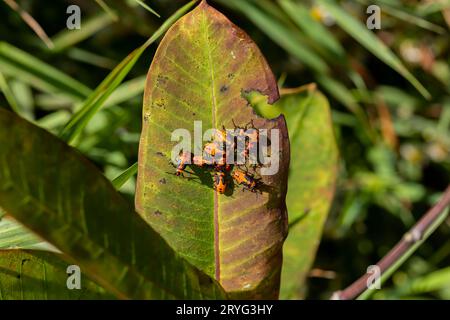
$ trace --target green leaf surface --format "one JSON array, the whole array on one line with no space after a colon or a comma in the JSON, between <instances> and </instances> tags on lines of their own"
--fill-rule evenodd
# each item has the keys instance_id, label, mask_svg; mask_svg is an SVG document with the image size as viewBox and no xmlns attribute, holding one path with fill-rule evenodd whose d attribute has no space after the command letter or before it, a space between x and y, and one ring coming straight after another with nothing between
<instances>
[{"instance_id":1,"label":"green leaf surface","mask_svg":"<svg viewBox=\"0 0 450 320\"><path fill-rule=\"evenodd\" d=\"M135 0L136 4L137 3L145 9L151 13L157 16L158 17L160 17L160 15L153 9L144 2L140 0Z\"/></svg>"},{"instance_id":2,"label":"green leaf surface","mask_svg":"<svg viewBox=\"0 0 450 320\"><path fill-rule=\"evenodd\" d=\"M279 98L275 79L266 61L252 40L223 15L203 1L195 10L185 16L170 29L159 46L148 75L144 98L143 131L141 136L136 201L137 210L168 242L179 253L193 264L220 282L225 289L233 297L258 298L277 298L282 259L281 250L287 227L285 197L289 156L289 146L284 117L268 120L257 117L242 95L244 91L257 90L268 96L271 103ZM269 130L279 129L280 153L280 165L277 174L262 177L263 193L244 192L229 179L227 193L219 194L214 190L212 174L204 169L191 166L194 174L186 174L185 178L174 176L175 168L170 164L171 152L175 144L171 139L171 134L175 129L183 128L194 134L194 121L202 121L203 130L225 128L234 129L232 120L242 127L252 119L256 128L265 128Z\"/></svg>"},{"instance_id":3,"label":"green leaf surface","mask_svg":"<svg viewBox=\"0 0 450 320\"><path fill-rule=\"evenodd\" d=\"M297 299L303 296L306 278L314 260L323 229L333 197L338 164L338 151L334 135L329 105L327 100L319 91L311 90L307 92L284 95L274 106L268 106L265 98L257 93L252 93L246 97L259 113L266 117L274 117L281 113L286 117L291 145L291 160L289 170L288 191L286 201L289 214L289 232L283 248L283 266L280 299Z\"/></svg>"},{"instance_id":4,"label":"green leaf surface","mask_svg":"<svg viewBox=\"0 0 450 320\"><path fill-rule=\"evenodd\" d=\"M59 254L35 251L13 250L0 250L0 300L85 300L114 299L113 295L109 294L101 287L86 277L81 269L80 285L81 289L68 289L67 282L69 275L66 270L71 264L64 261Z\"/></svg>"},{"instance_id":5,"label":"green leaf surface","mask_svg":"<svg viewBox=\"0 0 450 320\"><path fill-rule=\"evenodd\" d=\"M118 193L107 179L99 172L97 168L76 151L52 135L10 112L0 108L0 206L20 222L59 249L70 259L76 262L87 275L117 297L142 299L151 298L197 298L195 299L224 297L220 288L217 284L176 254L159 235L150 228L134 211L131 205Z\"/></svg>"},{"instance_id":6,"label":"green leaf surface","mask_svg":"<svg viewBox=\"0 0 450 320\"><path fill-rule=\"evenodd\" d=\"M427 99L431 98L430 94L427 90L403 64L399 58L373 33L364 25L343 9L333 0L317 0L319 4L323 6L333 17L338 25L368 50L373 54L400 74L406 79Z\"/></svg>"},{"instance_id":7,"label":"green leaf surface","mask_svg":"<svg viewBox=\"0 0 450 320\"><path fill-rule=\"evenodd\" d=\"M328 101L321 93L315 92L305 96L294 95L283 97L279 104L282 109L288 124L292 148L292 158L289 170L289 190L287 196L287 205L289 213L289 234L284 246L283 252L284 260L282 278L281 297L286 299L301 298L305 285L305 280L314 260L321 237L323 229L333 197L338 165L338 149L335 140Z\"/></svg>"},{"instance_id":8,"label":"green leaf surface","mask_svg":"<svg viewBox=\"0 0 450 320\"><path fill-rule=\"evenodd\" d=\"M11 90L9 85L6 79L2 73L0 71L0 90L3 94L5 96L6 100L8 103L11 110L19 114L20 110L17 102L14 95Z\"/></svg>"}]
</instances>

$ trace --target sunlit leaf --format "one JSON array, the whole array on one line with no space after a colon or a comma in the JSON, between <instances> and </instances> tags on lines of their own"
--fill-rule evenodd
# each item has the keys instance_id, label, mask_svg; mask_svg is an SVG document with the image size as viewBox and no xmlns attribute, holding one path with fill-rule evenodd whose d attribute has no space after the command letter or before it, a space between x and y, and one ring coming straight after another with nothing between
<instances>
[{"instance_id":1,"label":"sunlit leaf","mask_svg":"<svg viewBox=\"0 0 450 320\"><path fill-rule=\"evenodd\" d=\"M168 242L182 256L212 277L218 280L233 297L258 298L277 298L281 265L281 249L287 226L284 198L285 198L289 147L284 118L269 120L257 117L241 95L247 90L258 90L269 97L270 103L279 98L275 79L263 56L250 38L224 16L203 1L196 9L177 22L165 36L158 49L149 72L144 97L144 120L141 138L136 201L137 210ZM184 177L174 176L175 168L169 163L175 143L171 141L171 132L180 127L194 133L194 121L201 121L204 129L225 127L234 130L233 122L244 127L253 118L256 128L279 129L280 153L279 170L273 175L262 176L263 193L244 192L229 179L227 192L220 194L213 190L213 176L205 169L191 167L195 174Z\"/></svg>"}]
</instances>

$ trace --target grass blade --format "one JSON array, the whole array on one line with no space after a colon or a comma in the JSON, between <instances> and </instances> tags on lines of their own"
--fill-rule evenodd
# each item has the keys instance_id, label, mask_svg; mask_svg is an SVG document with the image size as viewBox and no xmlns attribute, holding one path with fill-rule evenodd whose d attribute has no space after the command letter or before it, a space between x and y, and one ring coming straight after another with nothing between
<instances>
[{"instance_id":1,"label":"grass blade","mask_svg":"<svg viewBox=\"0 0 450 320\"><path fill-rule=\"evenodd\" d=\"M159 18L160 18L160 15L153 9L145 3L143 1L139 0L135 0L135 2L142 6L145 9L153 14Z\"/></svg>"},{"instance_id":2,"label":"grass blade","mask_svg":"<svg viewBox=\"0 0 450 320\"><path fill-rule=\"evenodd\" d=\"M73 30L64 29L53 37L53 41L54 47L52 51L57 52L61 51L73 46L78 43L90 37L100 30L107 27L115 21L113 19L108 13L102 12L101 13L83 22L82 28Z\"/></svg>"},{"instance_id":3,"label":"grass blade","mask_svg":"<svg viewBox=\"0 0 450 320\"><path fill-rule=\"evenodd\" d=\"M136 78L135 78L125 82L118 87L110 96L105 102L105 106L117 105L121 103L125 102L143 93L144 91L146 76L141 76Z\"/></svg>"},{"instance_id":4,"label":"grass blade","mask_svg":"<svg viewBox=\"0 0 450 320\"><path fill-rule=\"evenodd\" d=\"M334 18L339 26L343 29L364 47L381 60L395 70L411 83L426 99L430 99L431 95L427 90L414 76L403 64L399 58L375 35L370 31L361 23L335 3L335 1L327 0L317 0Z\"/></svg>"},{"instance_id":5,"label":"grass blade","mask_svg":"<svg viewBox=\"0 0 450 320\"><path fill-rule=\"evenodd\" d=\"M276 43L311 69L321 73L328 72L328 67L324 60L298 40L298 36L279 20L272 17L253 5L246 1L238 0L219 0L219 2L238 10L241 12Z\"/></svg>"},{"instance_id":6,"label":"grass blade","mask_svg":"<svg viewBox=\"0 0 450 320\"><path fill-rule=\"evenodd\" d=\"M95 0L98 5L114 20L112 21L118 21L119 19L117 15L114 10L109 7L103 0Z\"/></svg>"},{"instance_id":7,"label":"grass blade","mask_svg":"<svg viewBox=\"0 0 450 320\"><path fill-rule=\"evenodd\" d=\"M345 52L343 48L340 44L330 32L319 22L312 18L307 7L301 3L295 3L289 0L279 0L278 2L280 6L284 11L298 26L301 29L305 32L305 34L316 41L325 48L329 50L336 56L341 58L345 58Z\"/></svg>"},{"instance_id":8,"label":"grass blade","mask_svg":"<svg viewBox=\"0 0 450 320\"><path fill-rule=\"evenodd\" d=\"M71 97L79 100L85 98L90 94L91 90L83 84L74 79L48 64L21 50L5 42L0 42L0 68L4 74L12 76L20 80L44 91L55 93L56 92L61 92Z\"/></svg>"},{"instance_id":9,"label":"grass blade","mask_svg":"<svg viewBox=\"0 0 450 320\"><path fill-rule=\"evenodd\" d=\"M121 174L115 178L112 182L113 186L118 190L119 189L132 177L137 173L138 167L138 163L135 163L127 169Z\"/></svg>"},{"instance_id":10,"label":"grass blade","mask_svg":"<svg viewBox=\"0 0 450 320\"><path fill-rule=\"evenodd\" d=\"M140 57L147 47L163 35L172 24L188 11L189 11L196 1L191 1L177 11L161 25L161 27L140 47L136 49L125 58L100 84L84 103L78 112L74 114L74 115L61 132L60 137L64 140L70 143L79 135L90 120L103 105L106 100L120 84Z\"/></svg>"},{"instance_id":11,"label":"grass blade","mask_svg":"<svg viewBox=\"0 0 450 320\"><path fill-rule=\"evenodd\" d=\"M0 89L3 93L11 109L12 110L18 114L20 113L19 106L8 84L6 79L2 73L0 71Z\"/></svg>"}]
</instances>

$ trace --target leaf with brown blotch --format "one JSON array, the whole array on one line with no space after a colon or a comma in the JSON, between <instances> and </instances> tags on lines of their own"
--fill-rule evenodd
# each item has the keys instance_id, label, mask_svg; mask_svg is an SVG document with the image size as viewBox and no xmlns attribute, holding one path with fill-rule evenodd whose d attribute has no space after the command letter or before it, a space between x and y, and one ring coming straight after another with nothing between
<instances>
[{"instance_id":1,"label":"leaf with brown blotch","mask_svg":"<svg viewBox=\"0 0 450 320\"><path fill-rule=\"evenodd\" d=\"M285 115L289 131L290 140L292 147L292 157L289 169L289 188L286 199L287 207L289 211L289 234L283 248L283 266L280 297L284 299L298 299L303 297L306 290L305 282L314 260L321 237L323 228L333 199L339 162L338 150L334 133L329 103L323 94L309 86L310 90L295 90L291 93L283 96L274 106L268 105L266 97L256 92L249 93L245 96L258 112L266 117L274 117L281 113Z\"/></svg>"},{"instance_id":2,"label":"leaf with brown blotch","mask_svg":"<svg viewBox=\"0 0 450 320\"><path fill-rule=\"evenodd\" d=\"M287 184L287 169L289 165L289 142L284 116L269 120L258 117L242 96L243 92L256 90L267 96L272 103L279 98L276 81L264 57L248 35L232 23L223 15L203 1L196 9L179 20L168 32L160 44L148 74L144 97L143 128L140 145L138 181L136 196L136 207L141 216L166 239L170 246L194 265L216 279L232 297L247 298L278 298L282 253L282 246L287 230L287 214L285 204ZM233 129L233 121L241 127L253 120L256 128L270 130L279 129L280 163L278 172L273 175L262 176L263 193L242 192L242 188L229 182L227 194L219 194L213 190L212 174L202 168L190 167L194 174L186 174L186 178L174 176L175 168L170 164L171 152L176 143L170 140L174 129L183 128L194 134L194 121L202 121L203 129Z\"/></svg>"}]
</instances>

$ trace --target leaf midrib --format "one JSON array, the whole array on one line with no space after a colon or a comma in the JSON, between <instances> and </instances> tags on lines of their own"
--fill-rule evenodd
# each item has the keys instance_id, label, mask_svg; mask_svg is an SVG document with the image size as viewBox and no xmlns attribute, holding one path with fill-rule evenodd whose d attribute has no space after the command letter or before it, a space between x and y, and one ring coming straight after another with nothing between
<instances>
[{"instance_id":1,"label":"leaf midrib","mask_svg":"<svg viewBox=\"0 0 450 320\"><path fill-rule=\"evenodd\" d=\"M209 39L209 27L206 22L206 14L204 10L203 14L202 19L203 28L208 55L208 61L210 73L211 81L211 91L212 123L212 128L217 128L216 118L217 108L217 99L215 87L215 80L213 63L210 40ZM214 238L215 272L215 279L220 282L220 259L219 236L219 225L218 194L216 190L214 190L213 204L214 214L213 218L214 230Z\"/></svg>"}]
</instances>

